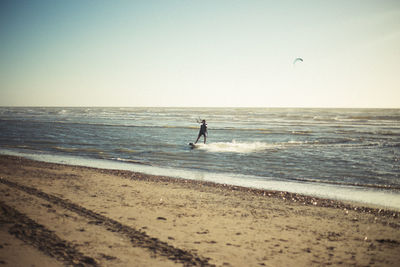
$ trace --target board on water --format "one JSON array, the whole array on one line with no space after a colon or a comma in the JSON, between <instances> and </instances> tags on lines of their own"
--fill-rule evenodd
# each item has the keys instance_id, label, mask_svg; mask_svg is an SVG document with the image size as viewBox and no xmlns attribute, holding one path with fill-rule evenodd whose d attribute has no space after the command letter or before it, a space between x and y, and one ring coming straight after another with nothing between
<instances>
[{"instance_id":1,"label":"board on water","mask_svg":"<svg viewBox=\"0 0 400 267\"><path fill-rule=\"evenodd\" d=\"M189 143L189 145L192 149L197 147L199 146L193 143Z\"/></svg>"},{"instance_id":2,"label":"board on water","mask_svg":"<svg viewBox=\"0 0 400 267\"><path fill-rule=\"evenodd\" d=\"M190 148L194 149L195 148L200 148L205 146L205 144L201 143L197 144L193 143L189 143Z\"/></svg>"}]
</instances>

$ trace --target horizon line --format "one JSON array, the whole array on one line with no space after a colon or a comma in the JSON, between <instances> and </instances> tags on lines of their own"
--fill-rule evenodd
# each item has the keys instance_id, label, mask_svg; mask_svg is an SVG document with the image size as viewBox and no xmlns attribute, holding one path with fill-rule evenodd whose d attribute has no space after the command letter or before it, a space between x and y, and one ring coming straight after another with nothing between
<instances>
[{"instance_id":1,"label":"horizon line","mask_svg":"<svg viewBox=\"0 0 400 267\"><path fill-rule=\"evenodd\" d=\"M236 109L252 109L250 108L259 109L280 109L278 108L285 109L400 109L400 107L334 107L330 107L308 106L310 107L302 106L269 106L271 107L263 106L139 106L141 105L136 106L114 105L116 106L108 105L106 106L100 105L53 105L55 106L50 105L0 105L0 108L222 108L231 109L229 108Z\"/></svg>"}]
</instances>

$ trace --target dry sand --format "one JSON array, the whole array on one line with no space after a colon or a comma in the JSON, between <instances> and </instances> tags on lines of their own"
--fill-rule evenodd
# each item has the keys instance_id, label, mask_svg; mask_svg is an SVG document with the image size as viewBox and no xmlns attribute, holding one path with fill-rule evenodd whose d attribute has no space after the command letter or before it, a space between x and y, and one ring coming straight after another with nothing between
<instances>
[{"instance_id":1,"label":"dry sand","mask_svg":"<svg viewBox=\"0 0 400 267\"><path fill-rule=\"evenodd\" d=\"M245 266L313 266L339 265L374 266L400 266L400 214L396 211L367 208L334 201L281 192L257 190L203 182L152 176L125 171L99 169L38 162L12 156L0 156L0 266L53 266L64 265L87 266Z\"/></svg>"}]
</instances>

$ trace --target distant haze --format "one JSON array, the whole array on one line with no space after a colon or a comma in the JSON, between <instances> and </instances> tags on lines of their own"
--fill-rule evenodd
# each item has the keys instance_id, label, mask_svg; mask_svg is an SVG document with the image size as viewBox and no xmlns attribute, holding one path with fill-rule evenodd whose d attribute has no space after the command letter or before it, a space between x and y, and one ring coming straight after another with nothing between
<instances>
[{"instance_id":1,"label":"distant haze","mask_svg":"<svg viewBox=\"0 0 400 267\"><path fill-rule=\"evenodd\" d=\"M0 6L0 106L163 106L254 107L343 107L400 108L400 1L343 0L331 1L161 1L90 1L86 0L54 1L14 1L2 0ZM293 63L298 56L304 60Z\"/></svg>"}]
</instances>

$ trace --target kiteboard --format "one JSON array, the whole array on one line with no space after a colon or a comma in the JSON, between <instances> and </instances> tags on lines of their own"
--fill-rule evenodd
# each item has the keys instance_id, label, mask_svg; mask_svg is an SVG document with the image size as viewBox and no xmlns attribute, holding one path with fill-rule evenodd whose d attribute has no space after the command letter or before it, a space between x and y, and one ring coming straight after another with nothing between
<instances>
[{"instance_id":1,"label":"kiteboard","mask_svg":"<svg viewBox=\"0 0 400 267\"><path fill-rule=\"evenodd\" d=\"M197 147L199 146L193 143L189 143L189 145L192 149Z\"/></svg>"}]
</instances>

